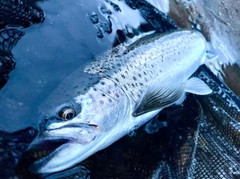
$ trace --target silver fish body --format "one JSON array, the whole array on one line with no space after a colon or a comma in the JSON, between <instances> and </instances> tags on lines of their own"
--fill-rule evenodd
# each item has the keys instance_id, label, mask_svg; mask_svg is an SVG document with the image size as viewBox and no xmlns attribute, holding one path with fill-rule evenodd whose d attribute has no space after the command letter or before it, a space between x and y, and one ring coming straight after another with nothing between
<instances>
[{"instance_id":1,"label":"silver fish body","mask_svg":"<svg viewBox=\"0 0 240 179\"><path fill-rule=\"evenodd\" d=\"M29 169L36 173L47 173L60 171L75 165L98 151L107 147L128 133L146 123L164 108L173 104L183 101L185 93L188 92L201 95L210 94L211 90L205 83L196 77L190 78L200 65L204 64L207 57L207 44L205 39L200 32L184 30L171 33L164 36L154 34L145 37L126 47L120 46L113 49L98 57L97 61L87 66L84 70L87 73L98 75L101 79L96 84L91 86L86 92L77 96L70 102L57 107L54 114L46 121L42 121L40 125L40 133L32 143L29 148L34 148L47 141L61 141L62 143L58 148L47 156L34 163Z\"/></svg>"}]
</instances>

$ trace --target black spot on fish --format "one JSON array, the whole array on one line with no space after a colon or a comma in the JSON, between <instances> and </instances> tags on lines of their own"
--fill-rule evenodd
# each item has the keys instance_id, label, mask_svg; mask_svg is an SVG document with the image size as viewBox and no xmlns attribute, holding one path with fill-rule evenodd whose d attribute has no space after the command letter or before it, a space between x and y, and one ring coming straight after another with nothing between
<instances>
[{"instance_id":1,"label":"black spot on fish","mask_svg":"<svg viewBox=\"0 0 240 179\"><path fill-rule=\"evenodd\" d=\"M132 87L136 87L135 86L132 82Z\"/></svg>"},{"instance_id":2,"label":"black spot on fish","mask_svg":"<svg viewBox=\"0 0 240 179\"><path fill-rule=\"evenodd\" d=\"M133 75L133 80L136 81L138 79L134 76Z\"/></svg>"},{"instance_id":3,"label":"black spot on fish","mask_svg":"<svg viewBox=\"0 0 240 179\"><path fill-rule=\"evenodd\" d=\"M143 86L143 83L139 83L140 86Z\"/></svg>"},{"instance_id":4,"label":"black spot on fish","mask_svg":"<svg viewBox=\"0 0 240 179\"><path fill-rule=\"evenodd\" d=\"M116 92L115 96L118 98L119 98L119 96Z\"/></svg>"},{"instance_id":5,"label":"black spot on fish","mask_svg":"<svg viewBox=\"0 0 240 179\"><path fill-rule=\"evenodd\" d=\"M142 77L141 74L139 74L137 75L141 78Z\"/></svg>"},{"instance_id":6,"label":"black spot on fish","mask_svg":"<svg viewBox=\"0 0 240 179\"><path fill-rule=\"evenodd\" d=\"M155 67L152 63L151 67L154 68Z\"/></svg>"},{"instance_id":7,"label":"black spot on fish","mask_svg":"<svg viewBox=\"0 0 240 179\"><path fill-rule=\"evenodd\" d=\"M120 7L116 4L110 1L110 5L114 8L114 10L121 12L121 11Z\"/></svg>"},{"instance_id":8,"label":"black spot on fish","mask_svg":"<svg viewBox=\"0 0 240 179\"><path fill-rule=\"evenodd\" d=\"M118 78L115 78L116 81L119 82Z\"/></svg>"},{"instance_id":9,"label":"black spot on fish","mask_svg":"<svg viewBox=\"0 0 240 179\"><path fill-rule=\"evenodd\" d=\"M146 73L147 72L143 71L144 75L146 75Z\"/></svg>"},{"instance_id":10,"label":"black spot on fish","mask_svg":"<svg viewBox=\"0 0 240 179\"><path fill-rule=\"evenodd\" d=\"M97 91L97 89L95 88L92 89L95 91Z\"/></svg>"},{"instance_id":11,"label":"black spot on fish","mask_svg":"<svg viewBox=\"0 0 240 179\"><path fill-rule=\"evenodd\" d=\"M103 82L100 82L100 84L105 85L105 82L101 81Z\"/></svg>"},{"instance_id":12,"label":"black spot on fish","mask_svg":"<svg viewBox=\"0 0 240 179\"><path fill-rule=\"evenodd\" d=\"M144 78L145 82L148 82L147 78Z\"/></svg>"},{"instance_id":13,"label":"black spot on fish","mask_svg":"<svg viewBox=\"0 0 240 179\"><path fill-rule=\"evenodd\" d=\"M125 86L127 85L124 85L125 90L127 90L129 89Z\"/></svg>"},{"instance_id":14,"label":"black spot on fish","mask_svg":"<svg viewBox=\"0 0 240 179\"><path fill-rule=\"evenodd\" d=\"M101 95L104 97L107 95L103 94Z\"/></svg>"},{"instance_id":15,"label":"black spot on fish","mask_svg":"<svg viewBox=\"0 0 240 179\"><path fill-rule=\"evenodd\" d=\"M108 101L111 103L112 101L109 97Z\"/></svg>"},{"instance_id":16,"label":"black spot on fish","mask_svg":"<svg viewBox=\"0 0 240 179\"><path fill-rule=\"evenodd\" d=\"M121 75L123 79L124 78L125 80L125 76L122 74Z\"/></svg>"}]
</instances>

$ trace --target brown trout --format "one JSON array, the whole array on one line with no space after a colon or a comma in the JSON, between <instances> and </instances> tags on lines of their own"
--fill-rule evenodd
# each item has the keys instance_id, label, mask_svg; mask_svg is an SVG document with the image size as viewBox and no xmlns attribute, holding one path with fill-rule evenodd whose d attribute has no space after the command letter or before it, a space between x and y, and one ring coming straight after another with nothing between
<instances>
[{"instance_id":1,"label":"brown trout","mask_svg":"<svg viewBox=\"0 0 240 179\"><path fill-rule=\"evenodd\" d=\"M92 85L84 92L78 95L68 102L56 107L53 113L40 123L40 132L34 141L30 144L29 149L32 149L56 143L60 143L52 153L31 165L30 170L35 173L48 173L60 171L68 168L74 166L98 151L107 147L122 137L146 123L156 115L164 108L174 104L180 104L185 98L185 92L201 95L206 95L211 93L212 91L203 81L196 77L189 78L207 59L214 57L209 52L208 44L202 34L196 31L188 30L176 31L166 35L152 34L142 38L129 45L121 45L99 56L96 61L85 67L84 72L99 76L99 81Z\"/></svg>"}]
</instances>

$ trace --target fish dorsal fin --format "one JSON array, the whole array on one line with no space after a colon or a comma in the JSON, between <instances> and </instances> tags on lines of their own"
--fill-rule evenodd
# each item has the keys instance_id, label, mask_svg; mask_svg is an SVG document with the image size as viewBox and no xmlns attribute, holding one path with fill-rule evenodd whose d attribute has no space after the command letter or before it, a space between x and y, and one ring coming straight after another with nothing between
<instances>
[{"instance_id":1,"label":"fish dorsal fin","mask_svg":"<svg viewBox=\"0 0 240 179\"><path fill-rule=\"evenodd\" d=\"M187 92L199 95L206 95L211 93L212 91L207 84L200 79L196 77L193 77L189 79L186 83L185 92Z\"/></svg>"},{"instance_id":2,"label":"fish dorsal fin","mask_svg":"<svg viewBox=\"0 0 240 179\"><path fill-rule=\"evenodd\" d=\"M153 83L149 86L147 90L142 96L133 113L131 114L134 116L138 116L148 112L166 107L174 103L178 100L183 96L185 87L185 83L169 82L166 81L162 82L157 82Z\"/></svg>"}]
</instances>

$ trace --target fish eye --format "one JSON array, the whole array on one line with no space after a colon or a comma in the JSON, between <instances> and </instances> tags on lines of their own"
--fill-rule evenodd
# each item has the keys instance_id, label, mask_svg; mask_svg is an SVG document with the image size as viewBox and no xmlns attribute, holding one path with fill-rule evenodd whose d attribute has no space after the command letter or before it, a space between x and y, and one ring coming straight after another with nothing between
<instances>
[{"instance_id":1,"label":"fish eye","mask_svg":"<svg viewBox=\"0 0 240 179\"><path fill-rule=\"evenodd\" d=\"M69 120L75 117L76 115L76 114L75 110L69 107L65 107L61 109L58 114L60 118L62 118L64 120Z\"/></svg>"}]
</instances>

